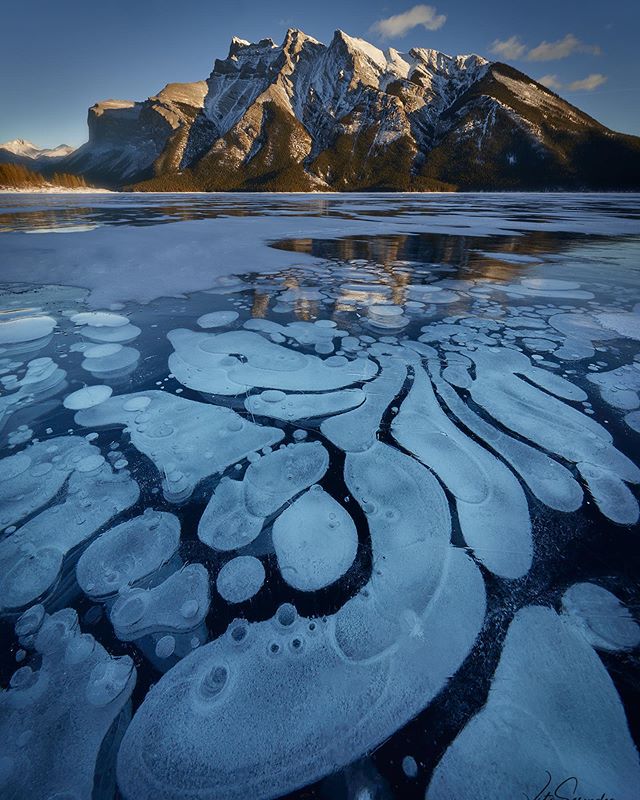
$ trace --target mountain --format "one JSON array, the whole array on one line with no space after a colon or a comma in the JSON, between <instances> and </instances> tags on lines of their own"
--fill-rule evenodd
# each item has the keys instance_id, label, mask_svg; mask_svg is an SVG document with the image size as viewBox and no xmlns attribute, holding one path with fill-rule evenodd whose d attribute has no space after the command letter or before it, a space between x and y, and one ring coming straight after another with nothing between
<instances>
[{"instance_id":1,"label":"mountain","mask_svg":"<svg viewBox=\"0 0 640 800\"><path fill-rule=\"evenodd\" d=\"M478 55L449 56L431 49L415 48L406 53L381 49L337 30L328 47L298 30L290 29L281 46L266 38L254 44L234 37L227 58L216 61L207 82L170 85L144 102L106 101L89 109L89 142L61 161L66 172L75 172L107 185L151 191L214 190L325 191L361 190L548 189L640 189L640 138L613 132L526 75L501 62L489 62Z\"/></svg>"},{"instance_id":2,"label":"mountain","mask_svg":"<svg viewBox=\"0 0 640 800\"><path fill-rule=\"evenodd\" d=\"M54 148L40 148L31 142L24 139L15 139L10 141L0 144L0 163L17 163L33 167L37 166L41 163L45 164L52 163L56 160L69 156L75 149L67 144L61 144Z\"/></svg>"}]
</instances>

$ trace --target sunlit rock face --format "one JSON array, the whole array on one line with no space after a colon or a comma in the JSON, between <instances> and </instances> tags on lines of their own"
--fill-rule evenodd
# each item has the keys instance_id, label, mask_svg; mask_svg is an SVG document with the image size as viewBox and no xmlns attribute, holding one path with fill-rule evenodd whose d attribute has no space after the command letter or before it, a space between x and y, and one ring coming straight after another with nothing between
<instances>
[{"instance_id":1,"label":"sunlit rock face","mask_svg":"<svg viewBox=\"0 0 640 800\"><path fill-rule=\"evenodd\" d=\"M640 644L635 569L640 454L634 420L639 408L637 333L640 291L630 280L637 246L629 235L617 249L614 231L629 233L635 200L606 239L590 242L602 211L584 212L589 238L565 232L570 208L551 218L543 235L495 235L496 226L516 227L522 200L497 222L495 200L482 197L494 218L483 217L482 236L382 237L294 242L302 253L314 252L313 266L212 278L208 290L155 300L149 307L127 302L127 285L106 309L89 305L83 291L26 287L10 300L0 291L0 378L3 426L0 430L0 669L7 688L0 692L0 797L164 800L330 797L345 800L527 796L552 791L572 774L575 796L635 798L639 776L633 668ZM388 201L358 197L327 218L332 229L379 216ZM246 212L248 200L196 198L196 211ZM395 225L409 229L426 206L405 200ZM461 226L466 198L453 202L451 229ZM609 284L595 275L606 246ZM296 229L307 222L292 214L291 198L284 209ZM162 223L178 212L162 205ZM588 197L589 209L612 201ZM544 197L537 215L558 199Z\"/></svg>"}]
</instances>

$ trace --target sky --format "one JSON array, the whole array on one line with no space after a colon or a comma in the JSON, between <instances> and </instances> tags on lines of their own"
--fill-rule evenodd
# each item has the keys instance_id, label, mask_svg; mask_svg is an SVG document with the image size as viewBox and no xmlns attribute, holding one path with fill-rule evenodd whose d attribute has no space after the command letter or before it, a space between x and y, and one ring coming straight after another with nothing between
<instances>
[{"instance_id":1,"label":"sky","mask_svg":"<svg viewBox=\"0 0 640 800\"><path fill-rule=\"evenodd\" d=\"M336 28L385 48L430 47L451 54L475 52L490 59L506 62L544 83L608 127L640 136L640 2L636 0L535 0L434 0L430 4L368 0L276 1L253 0L26 0L5 4L2 13L3 34L0 55L0 142L23 137L40 146L79 145L87 139L86 115L89 105L108 98L141 100L158 92L168 82L201 80L209 76L215 58L226 58L232 35L253 41L270 36L280 44L288 27L298 28L328 44Z\"/></svg>"}]
</instances>

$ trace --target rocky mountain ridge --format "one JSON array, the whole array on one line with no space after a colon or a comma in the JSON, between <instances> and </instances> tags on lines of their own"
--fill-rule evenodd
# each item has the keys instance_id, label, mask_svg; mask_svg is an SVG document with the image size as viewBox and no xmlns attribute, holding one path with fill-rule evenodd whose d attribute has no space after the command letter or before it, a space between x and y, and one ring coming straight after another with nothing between
<instances>
[{"instance_id":1,"label":"rocky mountain ridge","mask_svg":"<svg viewBox=\"0 0 640 800\"><path fill-rule=\"evenodd\" d=\"M237 190L296 191L505 189L640 189L640 139L611 131L539 83L504 63L490 62L477 55L449 56L432 49L415 48L404 54L392 48L385 50L338 30L328 46L300 31L290 28L281 46L266 38L254 44L234 37L227 58L216 60L208 80L190 84L171 84L144 102L106 100L89 109L89 141L55 166L111 187L158 191L214 191Z\"/></svg>"}]
</instances>

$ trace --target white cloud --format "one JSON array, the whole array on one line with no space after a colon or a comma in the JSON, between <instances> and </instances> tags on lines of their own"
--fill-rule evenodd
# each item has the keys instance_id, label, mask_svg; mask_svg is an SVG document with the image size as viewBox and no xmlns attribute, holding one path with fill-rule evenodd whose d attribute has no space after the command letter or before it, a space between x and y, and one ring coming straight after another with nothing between
<instances>
[{"instance_id":1,"label":"white cloud","mask_svg":"<svg viewBox=\"0 0 640 800\"><path fill-rule=\"evenodd\" d=\"M529 51L527 55L527 60L532 61L547 61L563 59L575 53L586 53L594 55L601 55L601 49L599 46L586 44L582 42L576 37L570 33L563 38L554 42L548 42L544 41L534 48Z\"/></svg>"},{"instance_id":2,"label":"white cloud","mask_svg":"<svg viewBox=\"0 0 640 800\"><path fill-rule=\"evenodd\" d=\"M577 80L567 85L567 89L571 91L591 91L603 85L607 81L607 77L598 73L594 73L581 80Z\"/></svg>"},{"instance_id":3,"label":"white cloud","mask_svg":"<svg viewBox=\"0 0 640 800\"><path fill-rule=\"evenodd\" d=\"M370 30L379 34L384 38L402 37L409 31L419 26L432 31L440 29L446 22L446 16L438 13L435 7L428 5L420 4L402 13L377 21L372 25Z\"/></svg>"},{"instance_id":4,"label":"white cloud","mask_svg":"<svg viewBox=\"0 0 640 800\"><path fill-rule=\"evenodd\" d=\"M539 83L554 91L558 91L562 89L570 91L591 91L603 85L607 80L606 76L598 73L594 73L583 79L578 80L565 84L561 82L556 74L551 74L545 75L538 79Z\"/></svg>"},{"instance_id":5,"label":"white cloud","mask_svg":"<svg viewBox=\"0 0 640 800\"><path fill-rule=\"evenodd\" d=\"M495 39L489 50L492 54L504 59L511 60L516 60L522 58L528 49L521 41L518 36L512 36L505 40Z\"/></svg>"},{"instance_id":6,"label":"white cloud","mask_svg":"<svg viewBox=\"0 0 640 800\"><path fill-rule=\"evenodd\" d=\"M538 79L538 83L543 85L552 90L557 91L562 88L562 83L558 79L556 74L550 74L542 76Z\"/></svg>"}]
</instances>

